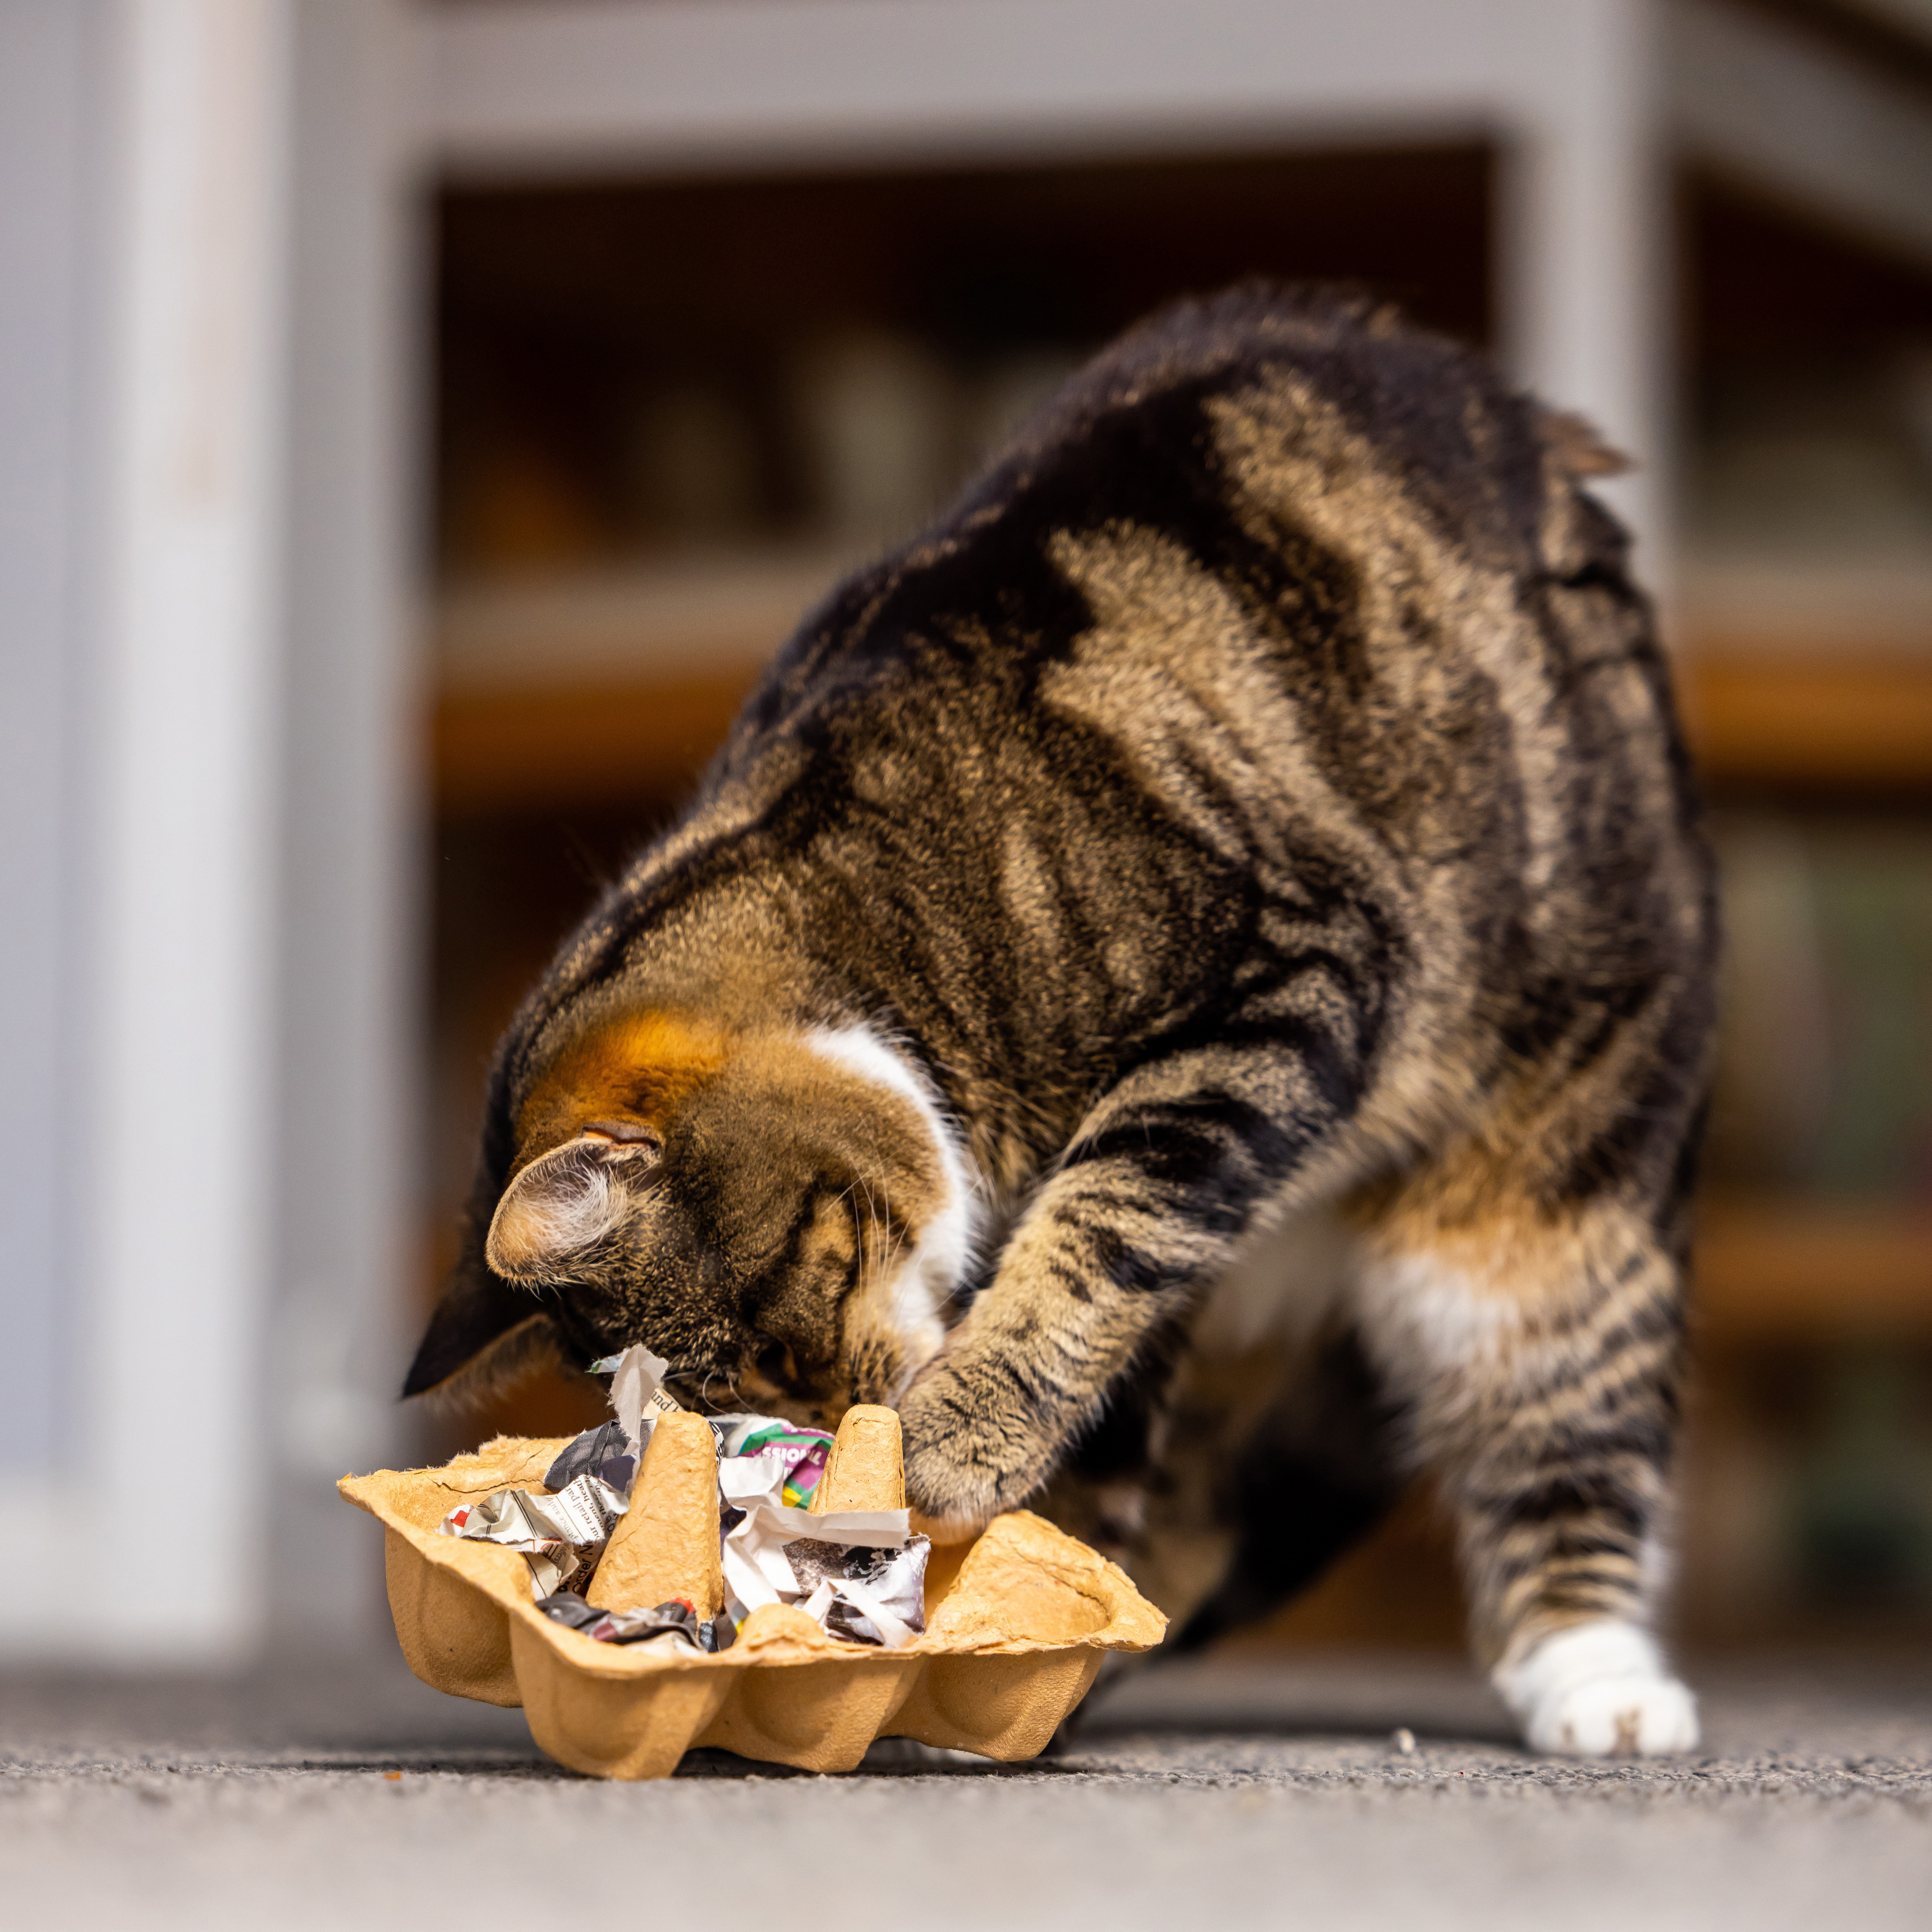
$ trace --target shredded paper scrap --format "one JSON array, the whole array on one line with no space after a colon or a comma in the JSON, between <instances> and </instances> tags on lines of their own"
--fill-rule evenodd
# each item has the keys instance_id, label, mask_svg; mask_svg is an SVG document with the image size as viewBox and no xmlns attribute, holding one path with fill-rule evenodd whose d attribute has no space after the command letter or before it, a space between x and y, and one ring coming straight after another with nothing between
<instances>
[{"instance_id":1,"label":"shredded paper scrap","mask_svg":"<svg viewBox=\"0 0 1932 1932\"><path fill-rule=\"evenodd\" d=\"M534 1593L545 1614L602 1642L664 1642L709 1652L728 1648L746 1616L768 1603L794 1604L836 1637L896 1649L922 1633L928 1539L910 1534L907 1510L811 1514L806 1507L823 1474L832 1437L766 1416L736 1414L711 1419L717 1445L725 1612L708 1622L685 1602L607 1611L590 1606L583 1595L628 1497L656 1416L678 1408L662 1386L668 1364L638 1346L592 1365L595 1372L610 1372L615 1420L584 1432L566 1445L546 1474L544 1492L508 1490L452 1510L440 1526L442 1533L518 1549L530 1567Z\"/></svg>"}]
</instances>

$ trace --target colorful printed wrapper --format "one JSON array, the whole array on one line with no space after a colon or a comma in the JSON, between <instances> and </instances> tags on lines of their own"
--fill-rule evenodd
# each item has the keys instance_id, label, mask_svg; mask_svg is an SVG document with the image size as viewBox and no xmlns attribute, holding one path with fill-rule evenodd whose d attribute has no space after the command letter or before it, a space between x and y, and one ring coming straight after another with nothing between
<instances>
[{"instance_id":1,"label":"colorful printed wrapper","mask_svg":"<svg viewBox=\"0 0 1932 1932\"><path fill-rule=\"evenodd\" d=\"M833 1438L827 1432L800 1427L776 1418L757 1415L734 1416L718 1418L725 1425L721 1442L721 1457L733 1459L754 1455L770 1456L782 1459L784 1474L778 1501L784 1507L802 1508L808 1506L824 1472Z\"/></svg>"}]
</instances>

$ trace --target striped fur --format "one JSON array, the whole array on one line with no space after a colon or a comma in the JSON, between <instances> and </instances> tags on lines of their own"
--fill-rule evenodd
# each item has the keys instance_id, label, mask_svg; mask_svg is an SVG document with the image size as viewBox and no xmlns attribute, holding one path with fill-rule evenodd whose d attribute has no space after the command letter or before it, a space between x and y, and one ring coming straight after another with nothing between
<instances>
[{"instance_id":1,"label":"striped fur","mask_svg":"<svg viewBox=\"0 0 1932 1932\"><path fill-rule=\"evenodd\" d=\"M935 1521L961 1528L1033 1497L1118 1545L1201 1635L1256 1611L1371 1515L1417 1461L1436 1472L1458 1514L1478 1649L1514 1670L1552 1632L1649 1614L1674 1431L1685 1202L1709 1058L1714 928L1710 870L1648 608L1628 575L1624 535L1581 486L1602 451L1450 345L1360 308L1252 287L1156 317L1078 375L937 524L841 587L779 654L678 826L640 858L566 946L510 1030L494 1070L469 1250L411 1378L421 1388L534 1334L575 1362L634 1336L671 1354L693 1390L782 1400L824 1418L855 1398L901 1400L912 1495ZM651 1162L592 1249L507 1282L484 1250L504 1193L546 1157L602 1172L642 1136ZM1320 1290L1271 1242L1317 1209L1352 1231L1346 1277ZM1222 1353L1196 1318L1234 1276L1278 1309ZM868 1042L860 1054L813 1053L826 1035Z\"/></svg>"}]
</instances>

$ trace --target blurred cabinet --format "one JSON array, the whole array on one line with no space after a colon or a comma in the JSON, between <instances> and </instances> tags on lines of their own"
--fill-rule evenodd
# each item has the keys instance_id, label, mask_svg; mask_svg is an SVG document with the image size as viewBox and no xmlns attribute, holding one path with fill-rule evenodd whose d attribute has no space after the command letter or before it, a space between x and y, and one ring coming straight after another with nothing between
<instances>
[{"instance_id":1,"label":"blurred cabinet","mask_svg":"<svg viewBox=\"0 0 1932 1932\"><path fill-rule=\"evenodd\" d=\"M530 974L623 854L676 807L770 652L843 570L920 522L1010 424L1086 352L1160 301L1254 274L1354 283L1505 358L1563 404L1582 404L1648 458L1648 494L1622 497L1664 590L1684 712L1732 878L1725 1066L1696 1256L1701 1363L1687 1490L1686 1613L1707 1634L1808 1629L1866 1586L1882 1615L1932 1617L1932 1495L1912 1419L1932 1395L1932 110L1850 43L1731 5L1366 6L1350 20L1218 0L1164 71L1155 8L1126 6L1105 56L1082 46L1094 8L1054 0L1019 14L998 5L736 4L712 8L450 8L435 33L436 578L429 750L438 814L436 1246L446 1251L488 1047ZM1276 1635L1418 1640L1448 1630L1442 1538L1420 1503L1277 1627ZM772 49L809 17L828 34L781 100ZM955 37L948 74L914 73L920 34ZM986 50L998 23L1038 36L1032 63ZM1258 52L1240 76L1203 54L1216 35ZM562 1426L572 1398L554 1388L525 1398ZM1460 31L1430 75L1409 54ZM1766 118L1807 130L1768 152ZM855 79L824 50L867 46Z\"/></svg>"}]
</instances>

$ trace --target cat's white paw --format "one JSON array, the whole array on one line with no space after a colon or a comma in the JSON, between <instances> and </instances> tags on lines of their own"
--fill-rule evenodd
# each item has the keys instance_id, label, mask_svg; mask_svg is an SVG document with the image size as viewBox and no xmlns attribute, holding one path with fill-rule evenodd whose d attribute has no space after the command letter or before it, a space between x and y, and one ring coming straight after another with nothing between
<instances>
[{"instance_id":1,"label":"cat's white paw","mask_svg":"<svg viewBox=\"0 0 1932 1932\"><path fill-rule=\"evenodd\" d=\"M1694 1750L1700 1737L1695 1700L1685 1686L1668 1673L1654 1640L1637 1626L1618 1620L1603 1619L1570 1627L1546 1638L1518 1661L1498 1667L1493 1680L1522 1725L1526 1743L1538 1752L1578 1756L1651 1756Z\"/></svg>"},{"instance_id":2,"label":"cat's white paw","mask_svg":"<svg viewBox=\"0 0 1932 1932\"><path fill-rule=\"evenodd\" d=\"M1667 1754L1689 1751L1696 1745L1699 1734L1694 1699L1682 1682L1666 1676L1634 1675L1594 1679L1570 1688L1552 1703L1540 1708L1526 1723L1526 1738L1533 1749L1554 1754L1627 1756Z\"/></svg>"}]
</instances>

